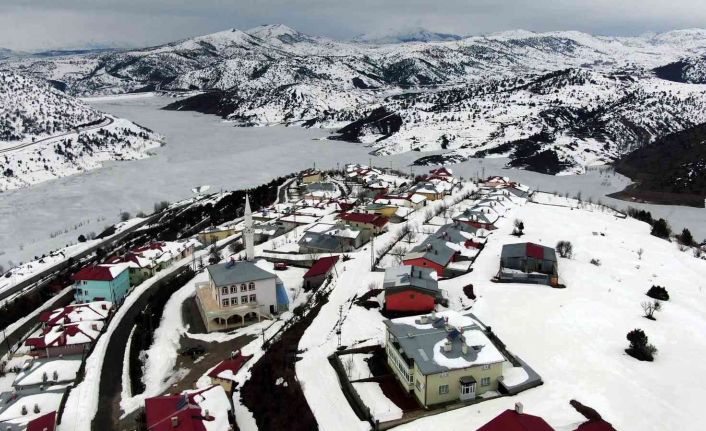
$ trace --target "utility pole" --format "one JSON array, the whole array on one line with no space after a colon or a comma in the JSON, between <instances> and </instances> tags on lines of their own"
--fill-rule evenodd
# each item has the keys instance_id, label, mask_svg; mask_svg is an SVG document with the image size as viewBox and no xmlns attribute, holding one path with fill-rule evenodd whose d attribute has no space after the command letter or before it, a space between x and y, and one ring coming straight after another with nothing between
<instances>
[{"instance_id":1,"label":"utility pole","mask_svg":"<svg viewBox=\"0 0 706 431\"><path fill-rule=\"evenodd\" d=\"M375 256L374 258L375 253L374 240L375 237L374 232L373 235L371 237L371 271L374 270L375 260Z\"/></svg>"},{"instance_id":2,"label":"utility pole","mask_svg":"<svg viewBox=\"0 0 706 431\"><path fill-rule=\"evenodd\" d=\"M340 349L342 340L341 341L342 327L343 320L342 316L342 312L343 306L339 304L339 316L336 333L337 335L337 345L338 349Z\"/></svg>"}]
</instances>

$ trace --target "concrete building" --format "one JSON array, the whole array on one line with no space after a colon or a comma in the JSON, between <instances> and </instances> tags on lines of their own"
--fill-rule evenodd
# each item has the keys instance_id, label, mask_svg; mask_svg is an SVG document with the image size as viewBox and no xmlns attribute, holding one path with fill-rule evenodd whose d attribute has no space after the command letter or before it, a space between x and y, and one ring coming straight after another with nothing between
<instances>
[{"instance_id":1,"label":"concrete building","mask_svg":"<svg viewBox=\"0 0 706 431\"><path fill-rule=\"evenodd\" d=\"M473 400L488 391L496 391L506 358L490 340L477 322L469 315L464 315L452 310L424 315L386 320L386 338L385 347L389 365L403 388L413 394L422 406L427 407L442 404Z\"/></svg>"},{"instance_id":2,"label":"concrete building","mask_svg":"<svg viewBox=\"0 0 706 431\"><path fill-rule=\"evenodd\" d=\"M130 283L128 265L124 263L112 264L91 265L83 268L73 276L74 284L74 295L77 302L109 301L115 304L120 304L129 291Z\"/></svg>"}]
</instances>

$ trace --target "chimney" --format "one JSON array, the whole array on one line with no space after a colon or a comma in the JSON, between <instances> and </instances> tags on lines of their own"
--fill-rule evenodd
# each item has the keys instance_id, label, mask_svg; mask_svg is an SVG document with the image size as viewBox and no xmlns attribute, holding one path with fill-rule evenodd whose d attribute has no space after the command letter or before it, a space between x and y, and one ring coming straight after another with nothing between
<instances>
[{"instance_id":1,"label":"chimney","mask_svg":"<svg viewBox=\"0 0 706 431\"><path fill-rule=\"evenodd\" d=\"M436 320L436 311L434 310L432 310L431 314L431 318L432 320Z\"/></svg>"},{"instance_id":2,"label":"chimney","mask_svg":"<svg viewBox=\"0 0 706 431\"><path fill-rule=\"evenodd\" d=\"M451 352L452 348L452 343L450 340L446 340L443 347L444 352Z\"/></svg>"},{"instance_id":3,"label":"chimney","mask_svg":"<svg viewBox=\"0 0 706 431\"><path fill-rule=\"evenodd\" d=\"M428 322L428 316L426 315L422 315L420 318L420 323L423 324L427 324Z\"/></svg>"},{"instance_id":4,"label":"chimney","mask_svg":"<svg viewBox=\"0 0 706 431\"><path fill-rule=\"evenodd\" d=\"M516 404L515 402L515 410L517 414L523 414L523 405L521 402L517 402Z\"/></svg>"},{"instance_id":5,"label":"chimney","mask_svg":"<svg viewBox=\"0 0 706 431\"><path fill-rule=\"evenodd\" d=\"M179 425L179 419L177 416L173 416L172 418L171 416L171 424L172 428L177 428Z\"/></svg>"}]
</instances>

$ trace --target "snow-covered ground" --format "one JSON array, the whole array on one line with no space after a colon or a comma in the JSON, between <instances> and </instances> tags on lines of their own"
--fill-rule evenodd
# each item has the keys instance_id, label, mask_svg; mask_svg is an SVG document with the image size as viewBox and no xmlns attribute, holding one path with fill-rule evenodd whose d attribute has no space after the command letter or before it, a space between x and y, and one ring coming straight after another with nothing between
<instances>
[{"instance_id":1,"label":"snow-covered ground","mask_svg":"<svg viewBox=\"0 0 706 431\"><path fill-rule=\"evenodd\" d=\"M542 416L557 429L574 429L583 419L567 402L574 398L596 409L618 430L697 430L703 392L698 382L706 380L706 367L701 359L706 353L706 343L700 335L706 328L706 304L703 297L706 262L678 249L676 245L649 235L649 225L632 219L620 219L605 213L529 203L515 209L513 216L523 219L526 229L521 241L531 241L551 246L560 240L570 240L574 247L574 258L559 260L559 273L568 288L555 290L541 285L495 284L489 281L497 271L501 245L519 241L511 234L512 224L507 223L489 237L488 244L475 263L473 273L439 283L441 288L460 294L463 285L473 283L478 298L471 310L493 329L513 353L527 361L542 377L546 384L511 398L501 398L413 422L399 428L406 430L425 430L431 427L475 429L518 401L523 403L527 412ZM641 327L659 350L654 363L640 362L625 354L627 331ZM649 299L644 293L654 284L666 286L671 296L653 321L643 318L640 303ZM519 381L523 376L509 370L506 378ZM588 262L593 258L601 259L601 267ZM636 251L641 248L645 250L641 260Z\"/></svg>"}]
</instances>

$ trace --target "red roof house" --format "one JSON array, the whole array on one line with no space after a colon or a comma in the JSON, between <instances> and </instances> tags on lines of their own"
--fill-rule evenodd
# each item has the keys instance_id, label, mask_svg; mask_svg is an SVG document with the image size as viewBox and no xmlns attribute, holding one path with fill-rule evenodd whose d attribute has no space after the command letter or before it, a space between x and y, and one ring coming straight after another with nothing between
<instances>
[{"instance_id":1,"label":"red roof house","mask_svg":"<svg viewBox=\"0 0 706 431\"><path fill-rule=\"evenodd\" d=\"M508 409L481 427L476 431L554 431L554 429L550 426L540 417L523 413L521 404L517 402L515 410Z\"/></svg>"},{"instance_id":2,"label":"red roof house","mask_svg":"<svg viewBox=\"0 0 706 431\"><path fill-rule=\"evenodd\" d=\"M196 396L217 386L212 386L203 390L189 394L171 395L161 396L145 399L145 411L147 426L150 431L206 431L206 427L203 422L215 420L210 416L202 416L201 408L195 401Z\"/></svg>"},{"instance_id":3,"label":"red roof house","mask_svg":"<svg viewBox=\"0 0 706 431\"><path fill-rule=\"evenodd\" d=\"M307 290L318 288L324 281L331 272L339 259L339 256L330 256L319 258L304 275L304 288Z\"/></svg>"},{"instance_id":4,"label":"red roof house","mask_svg":"<svg viewBox=\"0 0 706 431\"><path fill-rule=\"evenodd\" d=\"M56 412L51 412L33 419L27 423L26 431L54 431L56 424Z\"/></svg>"},{"instance_id":5,"label":"red roof house","mask_svg":"<svg viewBox=\"0 0 706 431\"><path fill-rule=\"evenodd\" d=\"M340 214L339 219L357 227L371 229L379 232L388 224L388 218L377 214L372 214L356 212L346 212Z\"/></svg>"},{"instance_id":6,"label":"red roof house","mask_svg":"<svg viewBox=\"0 0 706 431\"><path fill-rule=\"evenodd\" d=\"M611 424L603 420L593 420L582 423L573 431L616 431Z\"/></svg>"},{"instance_id":7,"label":"red roof house","mask_svg":"<svg viewBox=\"0 0 706 431\"><path fill-rule=\"evenodd\" d=\"M242 355L239 350L236 355L229 359L223 361L211 370L208 374L211 380L211 383L221 385L228 393L232 393L234 377L237 373L247 361L251 359L253 355Z\"/></svg>"},{"instance_id":8,"label":"red roof house","mask_svg":"<svg viewBox=\"0 0 706 431\"><path fill-rule=\"evenodd\" d=\"M73 275L74 281L109 281L113 280L120 275L123 271L127 269L127 266L118 264L119 265L104 265L94 265L86 266Z\"/></svg>"}]
</instances>

